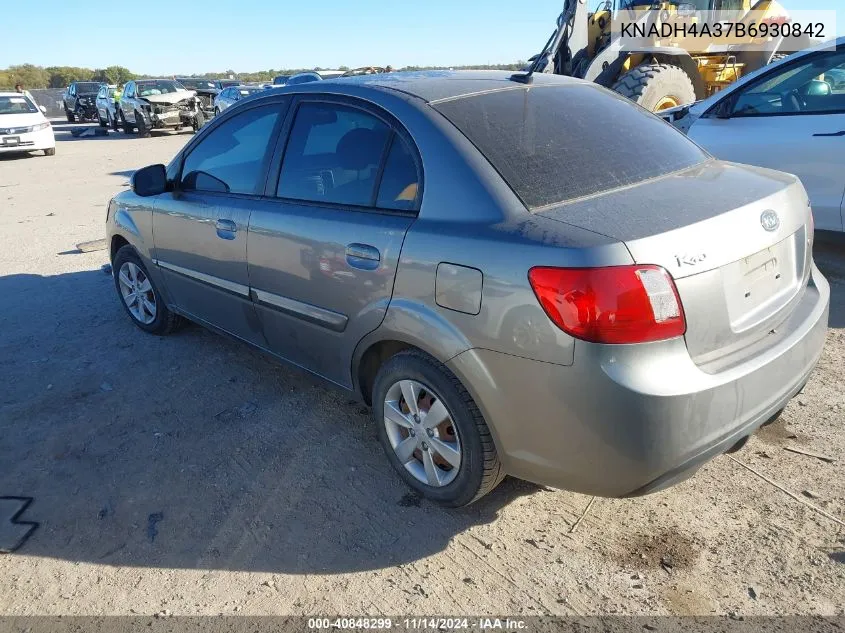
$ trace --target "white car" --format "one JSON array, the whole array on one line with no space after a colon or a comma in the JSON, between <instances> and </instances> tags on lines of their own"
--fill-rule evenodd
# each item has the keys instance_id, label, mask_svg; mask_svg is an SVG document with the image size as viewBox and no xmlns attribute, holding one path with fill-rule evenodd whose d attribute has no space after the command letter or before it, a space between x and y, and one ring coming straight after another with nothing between
<instances>
[{"instance_id":1,"label":"white car","mask_svg":"<svg viewBox=\"0 0 845 633\"><path fill-rule=\"evenodd\" d=\"M214 112L215 116L230 106L247 97L258 92L262 92L266 89L261 86L242 86L229 87L225 88L214 100Z\"/></svg>"},{"instance_id":2,"label":"white car","mask_svg":"<svg viewBox=\"0 0 845 633\"><path fill-rule=\"evenodd\" d=\"M29 95L15 92L0 92L0 153L25 152L37 150L42 150L45 155L51 156L55 154L55 136L50 123L43 114L47 111L42 107L37 106Z\"/></svg>"},{"instance_id":3,"label":"white car","mask_svg":"<svg viewBox=\"0 0 845 633\"><path fill-rule=\"evenodd\" d=\"M661 112L662 116L719 159L771 168L798 175L808 192L814 215L816 230L845 231L845 79L845 36L837 40L835 48L823 44L795 54L752 73L735 84L703 101Z\"/></svg>"},{"instance_id":4,"label":"white car","mask_svg":"<svg viewBox=\"0 0 845 633\"><path fill-rule=\"evenodd\" d=\"M96 105L99 123L101 127L109 127L117 130L117 121L116 112L115 93L117 89L117 85L110 85L102 84L96 97Z\"/></svg>"}]
</instances>

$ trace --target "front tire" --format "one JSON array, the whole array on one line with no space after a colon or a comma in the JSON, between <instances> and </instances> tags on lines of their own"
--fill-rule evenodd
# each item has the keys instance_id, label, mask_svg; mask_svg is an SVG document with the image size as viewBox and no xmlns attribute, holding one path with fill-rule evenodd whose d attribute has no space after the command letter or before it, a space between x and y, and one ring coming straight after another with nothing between
<instances>
[{"instance_id":1,"label":"front tire","mask_svg":"<svg viewBox=\"0 0 845 633\"><path fill-rule=\"evenodd\" d=\"M70 123L74 123L76 119L74 114L70 112L67 108L65 108L66 116L68 122Z\"/></svg>"},{"instance_id":2,"label":"front tire","mask_svg":"<svg viewBox=\"0 0 845 633\"><path fill-rule=\"evenodd\" d=\"M135 119L139 137L144 138L150 137L151 133L149 128L147 125L145 118L136 111L135 114Z\"/></svg>"},{"instance_id":3,"label":"front tire","mask_svg":"<svg viewBox=\"0 0 845 633\"><path fill-rule=\"evenodd\" d=\"M51 148L43 149L45 156L54 156L56 152L56 151L55 147Z\"/></svg>"},{"instance_id":4,"label":"front tire","mask_svg":"<svg viewBox=\"0 0 845 633\"><path fill-rule=\"evenodd\" d=\"M134 130L133 126L128 123L125 118L125 117L121 111L118 115L121 123L121 126L125 134L131 134Z\"/></svg>"},{"instance_id":5,"label":"front tire","mask_svg":"<svg viewBox=\"0 0 845 633\"><path fill-rule=\"evenodd\" d=\"M664 109L694 102L696 98L696 93L692 80L682 68L667 64L652 63L639 65L621 77L612 89L652 112L658 112Z\"/></svg>"},{"instance_id":6,"label":"front tire","mask_svg":"<svg viewBox=\"0 0 845 633\"><path fill-rule=\"evenodd\" d=\"M472 398L458 379L448 368L422 352L406 351L393 356L380 369L376 377L372 397L379 438L391 464L406 483L428 499L448 507L458 507L470 504L494 489L504 476L488 426Z\"/></svg>"},{"instance_id":7,"label":"front tire","mask_svg":"<svg viewBox=\"0 0 845 633\"><path fill-rule=\"evenodd\" d=\"M113 276L117 293L125 310L135 325L146 332L157 335L165 335L174 331L181 323L181 318L169 310L153 281L149 276L146 267L132 246L126 245L118 250L112 264Z\"/></svg>"}]
</instances>

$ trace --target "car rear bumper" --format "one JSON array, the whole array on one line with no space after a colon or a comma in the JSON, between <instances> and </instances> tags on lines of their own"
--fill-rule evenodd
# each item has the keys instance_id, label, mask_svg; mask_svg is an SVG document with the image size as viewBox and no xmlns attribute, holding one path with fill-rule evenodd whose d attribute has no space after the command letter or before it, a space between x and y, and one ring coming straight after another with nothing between
<instances>
[{"instance_id":1,"label":"car rear bumper","mask_svg":"<svg viewBox=\"0 0 845 633\"><path fill-rule=\"evenodd\" d=\"M16 145L7 144L4 140L10 136L7 135L0 137L0 153L6 153L21 152L50 149L55 147L55 138L52 126L41 130L22 134L12 135L20 140Z\"/></svg>"},{"instance_id":2,"label":"car rear bumper","mask_svg":"<svg viewBox=\"0 0 845 633\"><path fill-rule=\"evenodd\" d=\"M599 496L622 497L653 493L689 477L705 462L735 445L780 411L801 389L820 358L827 332L830 290L826 281L815 267L803 298L782 328L778 343L745 362L717 374L706 373L691 361L683 338L642 345L599 345L577 341L573 366L543 363L487 350L471 349L453 358L448 365L465 384L488 421L506 471L513 476L551 486Z\"/></svg>"}]
</instances>

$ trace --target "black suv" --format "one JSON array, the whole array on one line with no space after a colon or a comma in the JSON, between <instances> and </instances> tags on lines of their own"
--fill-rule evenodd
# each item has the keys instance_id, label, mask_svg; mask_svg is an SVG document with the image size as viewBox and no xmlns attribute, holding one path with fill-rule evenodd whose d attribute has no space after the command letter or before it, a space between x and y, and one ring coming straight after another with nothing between
<instances>
[{"instance_id":1,"label":"black suv","mask_svg":"<svg viewBox=\"0 0 845 633\"><path fill-rule=\"evenodd\" d=\"M73 122L77 120L95 120L98 118L96 105L96 100L97 94L102 84L100 82L82 81L75 81L69 85L63 96L64 108L68 122Z\"/></svg>"}]
</instances>

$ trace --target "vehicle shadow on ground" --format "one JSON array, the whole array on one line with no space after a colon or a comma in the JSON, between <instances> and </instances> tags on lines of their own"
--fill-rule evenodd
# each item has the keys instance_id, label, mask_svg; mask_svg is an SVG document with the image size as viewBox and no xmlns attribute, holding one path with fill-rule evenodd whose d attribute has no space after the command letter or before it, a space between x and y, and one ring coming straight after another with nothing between
<instances>
[{"instance_id":1,"label":"vehicle shadow on ground","mask_svg":"<svg viewBox=\"0 0 845 633\"><path fill-rule=\"evenodd\" d=\"M831 328L845 329L845 233L817 232L814 247L814 258L818 267L828 280L831 286L831 306L829 324Z\"/></svg>"},{"instance_id":2,"label":"vehicle shadow on ground","mask_svg":"<svg viewBox=\"0 0 845 633\"><path fill-rule=\"evenodd\" d=\"M376 569L417 560L443 550L455 535L496 518L498 510L523 495L544 494L539 487L509 479L482 501L466 509L445 510L419 498L396 477L382 452L368 410L347 393L328 388L302 372L279 365L247 347L192 325L169 337L152 337L132 326L117 300L111 276L97 270L52 276L16 275L0 277L0 442L0 495L35 498L20 520L40 521L40 526L18 550L19 554L120 566L246 570L294 573L335 573ZM479 537L471 544L478 549L493 546ZM10 515L0 519L8 529Z\"/></svg>"}]
</instances>

